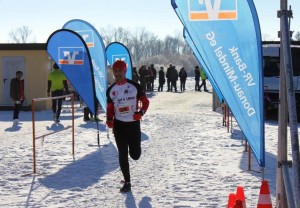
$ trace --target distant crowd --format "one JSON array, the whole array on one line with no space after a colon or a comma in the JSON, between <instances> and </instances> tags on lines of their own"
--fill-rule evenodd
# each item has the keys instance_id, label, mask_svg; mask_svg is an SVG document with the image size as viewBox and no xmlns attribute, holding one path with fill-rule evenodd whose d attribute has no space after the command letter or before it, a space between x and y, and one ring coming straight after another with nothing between
<instances>
[{"instance_id":1,"label":"distant crowd","mask_svg":"<svg viewBox=\"0 0 300 208\"><path fill-rule=\"evenodd\" d=\"M187 89L185 86L187 77L187 73L184 67L180 68L179 73L176 68L177 67L170 64L165 74L164 69L162 65L157 73L157 71L152 63L150 66L143 65L138 69L135 67L132 68L132 80L140 84L144 91L154 91L154 81L157 77L158 72L158 86L157 91L160 92L164 91L164 85L167 81L167 92L177 92L177 84L178 78L180 83L180 91L183 92ZM207 93L206 81L207 77L203 69L196 65L194 72L195 78L195 91L201 91L202 86ZM201 84L199 83L201 79Z\"/></svg>"}]
</instances>

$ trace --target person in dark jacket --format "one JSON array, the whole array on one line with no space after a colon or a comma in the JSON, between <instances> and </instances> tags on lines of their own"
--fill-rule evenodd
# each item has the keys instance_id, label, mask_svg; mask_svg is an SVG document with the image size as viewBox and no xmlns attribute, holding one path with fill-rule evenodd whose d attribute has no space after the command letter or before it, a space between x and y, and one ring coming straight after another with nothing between
<instances>
[{"instance_id":1,"label":"person in dark jacket","mask_svg":"<svg viewBox=\"0 0 300 208\"><path fill-rule=\"evenodd\" d=\"M180 70L179 74L180 82L180 88L181 92L185 91L185 85L187 77L187 74L183 66Z\"/></svg>"},{"instance_id":2,"label":"person in dark jacket","mask_svg":"<svg viewBox=\"0 0 300 208\"><path fill-rule=\"evenodd\" d=\"M137 83L139 83L140 77L135 66L134 68L133 66L132 71L132 80Z\"/></svg>"},{"instance_id":3,"label":"person in dark jacket","mask_svg":"<svg viewBox=\"0 0 300 208\"><path fill-rule=\"evenodd\" d=\"M141 87L144 92L146 91L146 79L147 69L146 65L142 65L139 69L138 74L139 72L140 79L140 83Z\"/></svg>"},{"instance_id":4,"label":"person in dark jacket","mask_svg":"<svg viewBox=\"0 0 300 208\"><path fill-rule=\"evenodd\" d=\"M178 73L175 67L176 66L172 66L171 70L170 71L170 77L171 85L171 89L170 89L172 93L173 88L173 86L176 93L177 91L177 87Z\"/></svg>"},{"instance_id":5,"label":"person in dark jacket","mask_svg":"<svg viewBox=\"0 0 300 208\"><path fill-rule=\"evenodd\" d=\"M195 73L195 91L200 91L200 85L199 87L200 77L200 71L199 66L196 66L194 71Z\"/></svg>"},{"instance_id":6,"label":"person in dark jacket","mask_svg":"<svg viewBox=\"0 0 300 208\"><path fill-rule=\"evenodd\" d=\"M14 104L14 108L13 115L14 124L18 124L19 114L21 108L25 99L24 88L24 79L22 79L23 73L22 71L17 71L16 73L16 77L11 80L10 85L10 96Z\"/></svg>"},{"instance_id":7,"label":"person in dark jacket","mask_svg":"<svg viewBox=\"0 0 300 208\"><path fill-rule=\"evenodd\" d=\"M154 69L154 64L152 64L151 63L150 68L152 72L150 90L153 91L154 91L154 82L157 76L157 72L155 68Z\"/></svg>"},{"instance_id":8,"label":"person in dark jacket","mask_svg":"<svg viewBox=\"0 0 300 208\"><path fill-rule=\"evenodd\" d=\"M151 67L149 65L148 68L146 70L146 77L145 75L146 85L147 91L151 91L151 85L153 76Z\"/></svg>"},{"instance_id":9,"label":"person in dark jacket","mask_svg":"<svg viewBox=\"0 0 300 208\"><path fill-rule=\"evenodd\" d=\"M159 84L158 91L163 91L163 86L165 83L165 74L163 70L165 69L162 67L160 67L159 74Z\"/></svg>"},{"instance_id":10,"label":"person in dark jacket","mask_svg":"<svg viewBox=\"0 0 300 208\"><path fill-rule=\"evenodd\" d=\"M167 91L169 92L171 88L171 84L170 73L172 67L173 67L171 63L169 66L169 68L167 68L166 76L167 82L167 89L168 87Z\"/></svg>"}]
</instances>

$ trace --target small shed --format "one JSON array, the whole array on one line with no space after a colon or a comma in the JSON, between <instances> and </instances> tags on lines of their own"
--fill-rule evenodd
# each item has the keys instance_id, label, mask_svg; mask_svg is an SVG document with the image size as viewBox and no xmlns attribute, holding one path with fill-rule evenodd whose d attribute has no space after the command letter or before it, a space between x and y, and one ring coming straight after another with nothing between
<instances>
[{"instance_id":1,"label":"small shed","mask_svg":"<svg viewBox=\"0 0 300 208\"><path fill-rule=\"evenodd\" d=\"M25 82L24 91L25 89L25 100L23 106L23 110L30 110L31 102L33 98L39 98L47 96L47 79L48 75L52 68L53 61L46 51L46 44L42 43L26 43L22 44L0 44L0 110L8 110L12 109L13 105L12 101L10 98L10 83L11 79L15 77L17 71L23 71L23 78ZM49 109L49 102L36 102L36 110L42 110Z\"/></svg>"}]
</instances>

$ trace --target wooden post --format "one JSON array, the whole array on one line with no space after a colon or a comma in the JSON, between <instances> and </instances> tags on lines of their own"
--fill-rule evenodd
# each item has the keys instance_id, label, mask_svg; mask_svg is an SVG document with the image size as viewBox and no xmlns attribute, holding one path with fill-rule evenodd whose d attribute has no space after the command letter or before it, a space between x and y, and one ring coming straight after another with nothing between
<instances>
[{"instance_id":1,"label":"wooden post","mask_svg":"<svg viewBox=\"0 0 300 208\"><path fill-rule=\"evenodd\" d=\"M36 155L35 140L35 119L34 115L35 107L35 103L33 99L32 102L32 106L31 104L32 112L32 121L33 137L33 173L36 174Z\"/></svg>"}]
</instances>

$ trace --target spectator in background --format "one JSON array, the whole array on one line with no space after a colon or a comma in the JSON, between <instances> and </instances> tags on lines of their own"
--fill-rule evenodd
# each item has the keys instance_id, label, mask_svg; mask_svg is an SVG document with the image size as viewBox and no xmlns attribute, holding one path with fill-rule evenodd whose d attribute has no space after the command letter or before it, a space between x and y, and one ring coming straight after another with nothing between
<instances>
[{"instance_id":1,"label":"spectator in background","mask_svg":"<svg viewBox=\"0 0 300 208\"><path fill-rule=\"evenodd\" d=\"M53 70L49 73L48 77L48 81L47 96L50 96L50 90L51 92L51 97L54 97L63 96L65 88L66 94L69 94L68 86L66 77L65 76L61 70L60 70L58 65L55 62L53 65ZM59 119L61 112L63 98L59 98L57 99L53 99L52 101L53 121L57 123L61 121Z\"/></svg>"},{"instance_id":2,"label":"spectator in background","mask_svg":"<svg viewBox=\"0 0 300 208\"><path fill-rule=\"evenodd\" d=\"M85 122L90 121L93 116L92 112L90 110L86 105L84 102L84 109L83 107L84 114L84 118L83 119Z\"/></svg>"},{"instance_id":3,"label":"spectator in background","mask_svg":"<svg viewBox=\"0 0 300 208\"><path fill-rule=\"evenodd\" d=\"M19 120L19 113L25 99L24 88L24 79L22 79L23 73L22 71L17 71L16 73L16 77L11 80L10 85L10 96L14 104L13 119L14 125L17 125Z\"/></svg>"},{"instance_id":4,"label":"spectator in background","mask_svg":"<svg viewBox=\"0 0 300 208\"><path fill-rule=\"evenodd\" d=\"M157 72L155 68L154 69L154 64L152 64L151 63L150 68L152 72L151 81L150 86L150 90L153 91L154 91L154 82L157 76Z\"/></svg>"},{"instance_id":5,"label":"spectator in background","mask_svg":"<svg viewBox=\"0 0 300 208\"><path fill-rule=\"evenodd\" d=\"M93 114L91 110L87 107L85 103L83 103L84 105L84 110L83 108L84 114L84 118L82 119L86 122L90 121L94 121L98 122L96 121L101 121L98 117L98 116ZM96 109L98 109L98 104L97 102ZM97 112L96 113L97 115Z\"/></svg>"},{"instance_id":6,"label":"spectator in background","mask_svg":"<svg viewBox=\"0 0 300 208\"><path fill-rule=\"evenodd\" d=\"M178 73L175 66L172 66L171 70L170 71L170 77L171 85L171 89L170 89L172 93L173 88L173 86L176 93L177 91L177 87Z\"/></svg>"},{"instance_id":7,"label":"spectator in background","mask_svg":"<svg viewBox=\"0 0 300 208\"><path fill-rule=\"evenodd\" d=\"M163 70L165 69L162 67L160 67L159 74L159 82L158 91L163 91L163 86L165 83L165 74Z\"/></svg>"},{"instance_id":8,"label":"spectator in background","mask_svg":"<svg viewBox=\"0 0 300 208\"><path fill-rule=\"evenodd\" d=\"M187 74L183 66L180 70L179 74L180 82L180 88L181 92L185 91L185 85L187 77Z\"/></svg>"},{"instance_id":9,"label":"spectator in background","mask_svg":"<svg viewBox=\"0 0 300 208\"><path fill-rule=\"evenodd\" d=\"M199 87L200 77L200 71L199 66L196 66L194 71L195 73L195 91L200 91L200 85Z\"/></svg>"},{"instance_id":10,"label":"spectator in background","mask_svg":"<svg viewBox=\"0 0 300 208\"><path fill-rule=\"evenodd\" d=\"M166 76L167 80L167 89L168 87L167 91L168 93L171 89L171 85L170 72L173 66L172 65L171 63L169 66L169 68L167 68Z\"/></svg>"},{"instance_id":11,"label":"spectator in background","mask_svg":"<svg viewBox=\"0 0 300 208\"><path fill-rule=\"evenodd\" d=\"M138 73L136 67L133 67L132 70L132 80L137 83L139 83L140 78Z\"/></svg>"},{"instance_id":12,"label":"spectator in background","mask_svg":"<svg viewBox=\"0 0 300 208\"><path fill-rule=\"evenodd\" d=\"M139 72L140 79L140 83L141 87L144 92L146 91L146 78L147 70L146 65L142 65L139 69L138 74Z\"/></svg>"},{"instance_id":13,"label":"spectator in background","mask_svg":"<svg viewBox=\"0 0 300 208\"><path fill-rule=\"evenodd\" d=\"M199 85L199 90L201 93L201 87L203 86L204 87L204 91L207 92L208 92L206 85L206 81L207 77L204 70L203 69L202 67L200 71L200 76L202 81L200 87Z\"/></svg>"},{"instance_id":14,"label":"spectator in background","mask_svg":"<svg viewBox=\"0 0 300 208\"><path fill-rule=\"evenodd\" d=\"M108 85L109 87L112 83L116 82L115 81L112 70L111 66L110 65L107 67L108 72L107 73L107 77Z\"/></svg>"},{"instance_id":15,"label":"spectator in background","mask_svg":"<svg viewBox=\"0 0 300 208\"><path fill-rule=\"evenodd\" d=\"M146 77L145 75L146 85L147 91L151 91L151 86L152 78L153 76L151 67L149 66L146 70Z\"/></svg>"}]
</instances>

